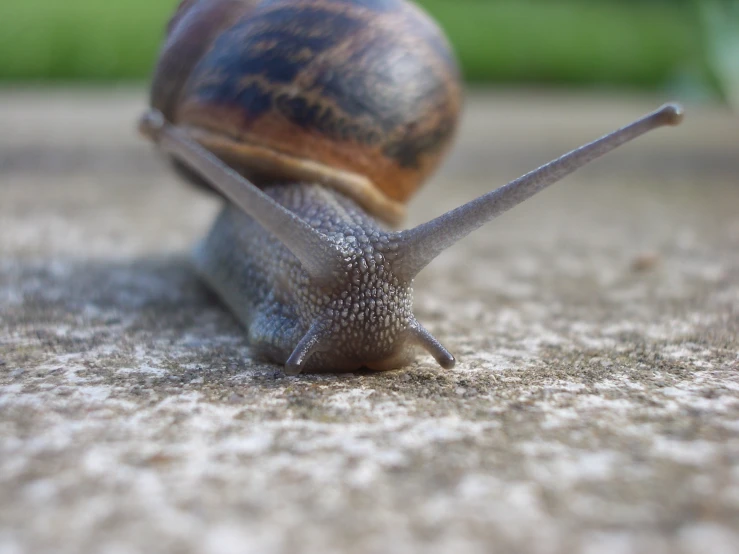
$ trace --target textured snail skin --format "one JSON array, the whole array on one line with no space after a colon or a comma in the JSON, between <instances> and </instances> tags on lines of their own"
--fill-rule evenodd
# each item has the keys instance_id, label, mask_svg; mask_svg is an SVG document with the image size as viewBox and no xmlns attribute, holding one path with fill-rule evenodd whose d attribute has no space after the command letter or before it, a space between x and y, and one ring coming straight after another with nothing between
<instances>
[{"instance_id":1,"label":"textured snail skin","mask_svg":"<svg viewBox=\"0 0 739 554\"><path fill-rule=\"evenodd\" d=\"M363 366L373 369L390 369L404 366L415 356L412 330L415 325L412 310L412 280L405 280L394 274L390 262L398 257L398 246L395 240L349 198L319 185L295 184L269 187L264 190L269 196L333 240L345 254L343 273L325 284L314 282L293 254L251 218L230 203L224 208L208 235L195 251L196 269L247 328L250 346L258 357L284 365L301 339L316 321L320 321L326 339L309 360L303 370L350 371Z\"/></svg>"}]
</instances>

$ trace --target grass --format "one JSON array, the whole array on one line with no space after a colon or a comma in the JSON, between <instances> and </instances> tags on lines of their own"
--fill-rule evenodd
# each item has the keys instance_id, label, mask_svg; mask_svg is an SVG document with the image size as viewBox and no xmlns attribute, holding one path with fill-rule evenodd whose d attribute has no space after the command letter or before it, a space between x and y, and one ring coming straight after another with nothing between
<instances>
[{"instance_id":1,"label":"grass","mask_svg":"<svg viewBox=\"0 0 739 554\"><path fill-rule=\"evenodd\" d=\"M681 5L663 2L627 3L563 0L557 2L516 0L426 0L421 3L438 19L449 35L457 51L467 78L472 81L618 84L649 87L661 86L675 76L685 65L699 61L700 38L694 19ZM0 5L0 81L99 81L144 79L148 77L163 36L163 28L178 0L1 0Z\"/></svg>"},{"instance_id":2,"label":"grass","mask_svg":"<svg viewBox=\"0 0 739 554\"><path fill-rule=\"evenodd\" d=\"M428 0L425 6L443 25L452 38L469 80L485 80L529 82L628 84L642 86L659 86L674 77L699 49L699 34L687 11L664 3L645 5L620 5L613 3L574 1L542 2L500 2L465 0Z\"/></svg>"},{"instance_id":3,"label":"grass","mask_svg":"<svg viewBox=\"0 0 739 554\"><path fill-rule=\"evenodd\" d=\"M4 80L124 80L145 78L149 74L163 34L163 28L176 2L171 0L1 0L0 5L0 78Z\"/></svg>"}]
</instances>

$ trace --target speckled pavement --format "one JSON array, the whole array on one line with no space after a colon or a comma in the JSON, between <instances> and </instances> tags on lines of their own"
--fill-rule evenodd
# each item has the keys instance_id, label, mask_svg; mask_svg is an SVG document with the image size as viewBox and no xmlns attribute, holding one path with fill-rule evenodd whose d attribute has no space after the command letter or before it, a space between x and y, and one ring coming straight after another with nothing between
<instances>
[{"instance_id":1,"label":"speckled pavement","mask_svg":"<svg viewBox=\"0 0 739 554\"><path fill-rule=\"evenodd\" d=\"M739 117L691 105L683 127L659 131L580 172L469 237L431 265L416 281L416 315L459 358L457 368L444 372L425 354L408 368L390 373L283 377L276 367L252 361L240 327L193 275L186 253L215 215L218 202L178 183L134 129L144 90L0 91L0 553L101 553L501 553L724 553L739 552ZM409 223L418 223L498 185L657 106L662 99L473 92L456 149L442 171L413 201Z\"/></svg>"}]
</instances>

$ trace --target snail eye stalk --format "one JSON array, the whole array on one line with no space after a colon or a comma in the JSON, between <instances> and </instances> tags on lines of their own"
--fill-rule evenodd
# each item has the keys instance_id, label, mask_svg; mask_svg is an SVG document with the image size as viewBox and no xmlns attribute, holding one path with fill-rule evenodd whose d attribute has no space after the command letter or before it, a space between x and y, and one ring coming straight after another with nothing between
<instances>
[{"instance_id":1,"label":"snail eye stalk","mask_svg":"<svg viewBox=\"0 0 739 554\"><path fill-rule=\"evenodd\" d=\"M617 130L572 151L544 165L501 187L413 229L398 233L399 242L403 253L393 267L397 275L405 279L411 279L439 254L490 220L510 209L595 159L636 138L659 127L679 124L683 118L683 110L678 104L666 104L657 110Z\"/></svg>"},{"instance_id":2,"label":"snail eye stalk","mask_svg":"<svg viewBox=\"0 0 739 554\"><path fill-rule=\"evenodd\" d=\"M342 268L342 255L331 240L294 214L276 202L261 190L175 126L167 122L162 114L155 110L149 110L140 120L139 129L146 136L154 141L163 150L176 158L201 176L217 190L271 233L293 253L313 279L320 283L330 281L334 274Z\"/></svg>"}]
</instances>

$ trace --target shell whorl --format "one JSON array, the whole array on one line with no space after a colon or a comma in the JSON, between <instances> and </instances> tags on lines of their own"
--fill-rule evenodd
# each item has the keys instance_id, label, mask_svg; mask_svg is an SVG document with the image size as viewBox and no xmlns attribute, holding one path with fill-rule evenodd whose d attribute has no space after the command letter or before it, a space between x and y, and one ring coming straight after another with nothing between
<instances>
[{"instance_id":1,"label":"shell whorl","mask_svg":"<svg viewBox=\"0 0 739 554\"><path fill-rule=\"evenodd\" d=\"M406 201L434 170L448 148L456 127L461 104L461 90L456 62L442 31L417 6L403 0L185 0L172 20L152 91L152 105L189 132L195 139L259 185L292 180L320 182L345 192L376 217L395 224L402 218Z\"/></svg>"}]
</instances>

